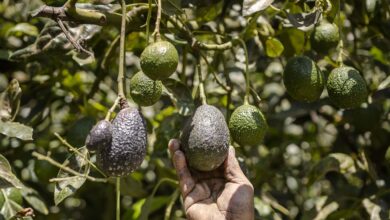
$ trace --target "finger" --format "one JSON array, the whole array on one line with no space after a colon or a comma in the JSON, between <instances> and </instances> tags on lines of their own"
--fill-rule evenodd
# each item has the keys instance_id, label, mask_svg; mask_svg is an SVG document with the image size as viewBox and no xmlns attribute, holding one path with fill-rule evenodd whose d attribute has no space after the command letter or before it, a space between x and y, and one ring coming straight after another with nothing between
<instances>
[{"instance_id":1,"label":"finger","mask_svg":"<svg viewBox=\"0 0 390 220\"><path fill-rule=\"evenodd\" d=\"M224 163L225 172L224 170L225 177L228 181L232 182L241 183L248 183L249 181L245 175L242 171L237 160L235 156L235 151L233 147L231 146L230 145L228 155Z\"/></svg>"},{"instance_id":2,"label":"finger","mask_svg":"<svg viewBox=\"0 0 390 220\"><path fill-rule=\"evenodd\" d=\"M179 140L175 139L171 139L168 144L168 147L171 155L173 156L175 151L176 151L180 149L180 144Z\"/></svg>"},{"instance_id":3,"label":"finger","mask_svg":"<svg viewBox=\"0 0 390 220\"><path fill-rule=\"evenodd\" d=\"M169 144L169 148L172 155L172 160L178 176L180 188L182 193L182 196L185 198L188 194L188 193L192 191L195 185L195 182L187 166L186 160L184 154L179 148L179 142L176 140L171 140Z\"/></svg>"}]
</instances>

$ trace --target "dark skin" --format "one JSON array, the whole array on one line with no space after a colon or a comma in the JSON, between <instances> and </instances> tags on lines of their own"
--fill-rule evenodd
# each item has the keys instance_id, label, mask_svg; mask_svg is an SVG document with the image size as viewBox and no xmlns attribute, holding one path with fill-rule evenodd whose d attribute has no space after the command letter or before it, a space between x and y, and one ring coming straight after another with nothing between
<instances>
[{"instance_id":1,"label":"dark skin","mask_svg":"<svg viewBox=\"0 0 390 220\"><path fill-rule=\"evenodd\" d=\"M234 148L230 147L227 157L221 167L216 170L208 172L200 172L189 169L184 154L180 149L180 144L178 140L174 139L169 142L169 149L178 177L181 191L184 203L184 207L187 218L191 220L218 220L222 219L237 220L241 219L246 220L254 220L254 206L253 202L254 194L253 187L242 171L235 156Z\"/></svg>"}]
</instances>

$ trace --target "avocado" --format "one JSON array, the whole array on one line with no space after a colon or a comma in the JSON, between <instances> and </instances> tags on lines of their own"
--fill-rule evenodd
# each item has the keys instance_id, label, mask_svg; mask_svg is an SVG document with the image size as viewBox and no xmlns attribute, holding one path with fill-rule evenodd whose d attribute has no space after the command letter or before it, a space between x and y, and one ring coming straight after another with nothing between
<instances>
[{"instance_id":1,"label":"avocado","mask_svg":"<svg viewBox=\"0 0 390 220\"><path fill-rule=\"evenodd\" d=\"M197 108L194 114L187 122L181 136L182 149L186 157L189 166L200 171L210 171L215 169L223 163L227 155L229 147L229 131L223 115L220 110L213 106L204 104Z\"/></svg>"},{"instance_id":2,"label":"avocado","mask_svg":"<svg viewBox=\"0 0 390 220\"><path fill-rule=\"evenodd\" d=\"M319 99L323 91L325 83L323 74L314 61L309 58L305 56L297 56L289 59L287 63L283 74L283 78L284 84L289 95L296 100L306 102L312 102Z\"/></svg>"},{"instance_id":3,"label":"avocado","mask_svg":"<svg viewBox=\"0 0 390 220\"><path fill-rule=\"evenodd\" d=\"M98 149L97 158L97 163L108 176L126 176L139 167L143 161L146 153L147 139L146 125L143 117L139 111L135 108L124 108L116 116L112 123L112 139L111 144L109 147Z\"/></svg>"},{"instance_id":4,"label":"avocado","mask_svg":"<svg viewBox=\"0 0 390 220\"><path fill-rule=\"evenodd\" d=\"M162 82L158 80L156 81L152 80L141 71L137 73L131 78L130 83L130 92L131 96L134 101L135 102L141 106L150 106L157 102L160 98L162 93Z\"/></svg>"},{"instance_id":5,"label":"avocado","mask_svg":"<svg viewBox=\"0 0 390 220\"><path fill-rule=\"evenodd\" d=\"M359 107L363 103L367 101L368 92L365 80L363 78L357 70L351 67L346 66L342 66L332 70L328 78L327 84L327 88L330 100L334 103L337 107L346 109Z\"/></svg>"},{"instance_id":6,"label":"avocado","mask_svg":"<svg viewBox=\"0 0 390 220\"><path fill-rule=\"evenodd\" d=\"M251 146L260 144L263 140L268 126L265 118L262 112L256 107L252 105L244 104L239 107L233 112L229 121L229 129L233 140L242 146L247 145Z\"/></svg>"},{"instance_id":7,"label":"avocado","mask_svg":"<svg viewBox=\"0 0 390 220\"><path fill-rule=\"evenodd\" d=\"M91 151L95 151L100 148L104 148L110 145L111 143L112 136L111 134L112 130L112 126L110 122L106 120L100 120L91 130L86 139L86 143L85 144L88 150Z\"/></svg>"},{"instance_id":8,"label":"avocado","mask_svg":"<svg viewBox=\"0 0 390 220\"><path fill-rule=\"evenodd\" d=\"M320 53L326 53L332 48L336 47L338 43L340 37L339 36L339 30L336 24L327 22L328 21L321 21L315 28L311 36L311 45L314 50Z\"/></svg>"},{"instance_id":9,"label":"avocado","mask_svg":"<svg viewBox=\"0 0 390 220\"><path fill-rule=\"evenodd\" d=\"M140 63L142 71L150 78L154 80L165 79L172 75L176 70L178 63L178 53L175 47L170 42L166 41L158 41L147 46L142 53L140 59Z\"/></svg>"}]
</instances>

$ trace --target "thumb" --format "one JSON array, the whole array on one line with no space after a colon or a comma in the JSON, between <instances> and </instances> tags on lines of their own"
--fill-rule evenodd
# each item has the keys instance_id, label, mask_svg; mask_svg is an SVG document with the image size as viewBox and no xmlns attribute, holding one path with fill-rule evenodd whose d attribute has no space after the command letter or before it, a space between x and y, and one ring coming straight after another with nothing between
<instances>
[{"instance_id":1,"label":"thumb","mask_svg":"<svg viewBox=\"0 0 390 220\"><path fill-rule=\"evenodd\" d=\"M249 181L245 175L242 171L237 160L235 156L235 151L234 147L230 146L227 158L225 159L224 166L224 173L225 177L229 182L240 183L249 183Z\"/></svg>"}]
</instances>

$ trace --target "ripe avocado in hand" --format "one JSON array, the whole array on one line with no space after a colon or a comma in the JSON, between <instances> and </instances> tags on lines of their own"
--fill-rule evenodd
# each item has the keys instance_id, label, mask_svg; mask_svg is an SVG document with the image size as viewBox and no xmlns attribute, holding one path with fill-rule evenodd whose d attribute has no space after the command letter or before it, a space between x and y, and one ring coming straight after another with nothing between
<instances>
[{"instance_id":1,"label":"ripe avocado in hand","mask_svg":"<svg viewBox=\"0 0 390 220\"><path fill-rule=\"evenodd\" d=\"M229 147L229 131L223 115L220 110L213 106L209 105L202 105L197 108L194 114L187 123L184 129L181 137L182 149L184 152L189 166L200 171L210 171L215 169L223 163L227 155Z\"/></svg>"}]
</instances>

